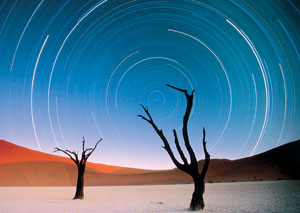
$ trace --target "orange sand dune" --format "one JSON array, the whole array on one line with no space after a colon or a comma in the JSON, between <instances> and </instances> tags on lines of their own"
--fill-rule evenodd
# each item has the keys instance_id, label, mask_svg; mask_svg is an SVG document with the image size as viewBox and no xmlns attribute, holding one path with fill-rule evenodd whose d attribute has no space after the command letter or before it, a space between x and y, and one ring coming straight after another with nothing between
<instances>
[{"instance_id":1,"label":"orange sand dune","mask_svg":"<svg viewBox=\"0 0 300 213\"><path fill-rule=\"evenodd\" d=\"M41 152L33 150L13 144L4 140L0 140L0 164L14 163L23 162L38 162L36 161L42 162L46 161L47 162L62 162L75 165L72 161L72 160L67 157L63 157L46 153ZM87 163L87 168L90 168L103 173L112 173L116 172L125 173L131 172L129 173L142 173L147 170L132 169L118 166L112 166L103 164L99 164L88 162Z\"/></svg>"}]
</instances>

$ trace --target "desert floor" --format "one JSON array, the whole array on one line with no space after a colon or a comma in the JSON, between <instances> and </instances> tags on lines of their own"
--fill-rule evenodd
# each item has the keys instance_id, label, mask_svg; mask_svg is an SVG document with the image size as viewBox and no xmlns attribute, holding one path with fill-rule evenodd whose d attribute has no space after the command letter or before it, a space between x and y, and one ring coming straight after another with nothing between
<instances>
[{"instance_id":1,"label":"desert floor","mask_svg":"<svg viewBox=\"0 0 300 213\"><path fill-rule=\"evenodd\" d=\"M100 212L187 212L193 189L193 185L187 185L162 185L140 186L123 186L101 187L85 187L85 200L72 200L75 191L75 187L0 187L0 212ZM206 190L204 198L206 206L204 212L299 212L300 206L300 181L263 181L259 182L214 183L206 184Z\"/></svg>"}]
</instances>

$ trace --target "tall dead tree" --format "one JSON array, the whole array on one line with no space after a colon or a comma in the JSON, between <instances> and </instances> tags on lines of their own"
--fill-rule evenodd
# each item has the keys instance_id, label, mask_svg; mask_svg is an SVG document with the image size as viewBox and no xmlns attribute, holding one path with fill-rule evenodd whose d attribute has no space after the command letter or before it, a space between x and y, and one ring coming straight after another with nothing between
<instances>
[{"instance_id":1,"label":"tall dead tree","mask_svg":"<svg viewBox=\"0 0 300 213\"><path fill-rule=\"evenodd\" d=\"M84 197L84 191L83 193L84 185L84 175L85 171L86 163L88 159L94 151L99 143L101 142L102 138L97 142L93 148L85 148L85 139L83 136L81 159L79 159L78 154L78 152L67 150L63 150L59 148L56 147L54 151L55 152L59 151L62 152L70 157L71 160L77 165L78 173L77 183L75 196L74 197L73 199L83 199Z\"/></svg>"},{"instance_id":2,"label":"tall dead tree","mask_svg":"<svg viewBox=\"0 0 300 213\"><path fill-rule=\"evenodd\" d=\"M183 119L183 124L182 133L185 145L190 157L190 163L189 163L182 150L178 140L177 133L175 129L173 129L174 139L175 144L178 152L183 162L182 164L177 160L173 153L168 141L165 136L162 130L157 127L152 118L147 107L141 105L148 117L148 119L142 115L137 115L149 123L162 140L164 145L163 148L166 150L176 167L181 170L192 176L194 183L194 190L190 204L190 210L195 211L199 210L204 208L203 194L205 190L205 185L204 181L206 173L208 169L210 160L210 156L206 148L205 133L205 129L203 126L203 140L202 142L205 155L205 162L203 167L201 173L199 173L198 164L195 154L190 144L188 135L187 126L190 114L193 105L194 89L190 96L187 91L167 84L165 85L169 87L179 91L185 94L187 102L186 110Z\"/></svg>"}]
</instances>

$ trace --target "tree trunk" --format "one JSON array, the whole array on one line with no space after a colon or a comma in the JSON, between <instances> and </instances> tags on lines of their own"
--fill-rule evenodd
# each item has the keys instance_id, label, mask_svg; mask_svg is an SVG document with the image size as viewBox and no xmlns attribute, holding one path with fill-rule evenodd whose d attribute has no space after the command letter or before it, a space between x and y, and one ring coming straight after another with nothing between
<instances>
[{"instance_id":1,"label":"tree trunk","mask_svg":"<svg viewBox=\"0 0 300 213\"><path fill-rule=\"evenodd\" d=\"M84 179L85 165L81 166L78 166L78 173L77 184L76 191L75 195L73 199L83 199L84 197L84 191L83 193L84 185Z\"/></svg>"},{"instance_id":2,"label":"tree trunk","mask_svg":"<svg viewBox=\"0 0 300 213\"><path fill-rule=\"evenodd\" d=\"M193 211L197 211L204 208L205 204L204 206L203 194L205 189L204 182L204 180L200 177L196 177L198 178L194 178L194 190L191 201L190 205L190 209L189 210Z\"/></svg>"}]
</instances>

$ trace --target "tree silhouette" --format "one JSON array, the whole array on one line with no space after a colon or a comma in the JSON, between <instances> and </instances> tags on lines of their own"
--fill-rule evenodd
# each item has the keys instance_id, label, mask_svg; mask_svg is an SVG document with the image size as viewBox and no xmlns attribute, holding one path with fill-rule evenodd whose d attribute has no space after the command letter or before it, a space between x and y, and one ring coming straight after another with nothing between
<instances>
[{"instance_id":1,"label":"tree silhouette","mask_svg":"<svg viewBox=\"0 0 300 213\"><path fill-rule=\"evenodd\" d=\"M82 199L84 198L84 194L83 190L84 186L84 175L87 159L89 158L96 148L99 142L100 143L102 139L102 138L95 144L94 148L85 148L85 139L83 136L81 159L78 158L78 152L67 150L63 150L59 148L56 147L54 151L55 152L59 151L62 152L70 157L71 160L77 165L78 173L77 183L75 196L74 197L73 199Z\"/></svg>"},{"instance_id":2,"label":"tree silhouette","mask_svg":"<svg viewBox=\"0 0 300 213\"><path fill-rule=\"evenodd\" d=\"M169 87L184 93L186 98L187 102L186 110L183 119L183 124L182 133L185 145L190 157L190 163L189 163L182 150L179 143L176 130L173 128L174 140L175 144L178 152L183 162L183 164L178 161L174 155L168 141L165 136L162 130L157 127L152 118L149 112L148 108L142 105L142 107L148 117L148 119L142 115L137 115L149 123L162 140L164 145L163 148L166 150L176 167L181 170L192 176L194 183L194 190L190 204L190 210L195 211L199 210L204 208L203 194L205 190L205 185L204 181L206 173L207 172L210 160L210 156L206 148L205 133L205 129L203 126L203 147L205 155L205 162L201 173L199 173L198 164L195 154L190 144L188 135L187 126L190 114L193 105L194 89L190 96L186 90L182 89L167 84L165 85Z\"/></svg>"}]
</instances>

